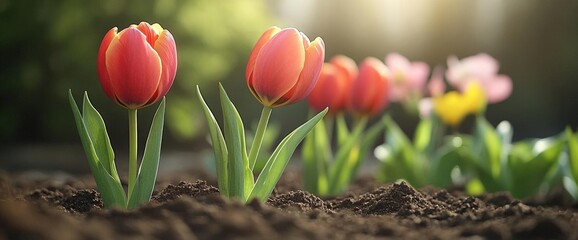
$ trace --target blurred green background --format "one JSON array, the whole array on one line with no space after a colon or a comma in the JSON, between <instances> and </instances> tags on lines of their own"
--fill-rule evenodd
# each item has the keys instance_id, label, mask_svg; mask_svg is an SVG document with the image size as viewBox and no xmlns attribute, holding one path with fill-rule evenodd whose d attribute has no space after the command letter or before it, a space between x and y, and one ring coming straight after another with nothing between
<instances>
[{"instance_id":1,"label":"blurred green background","mask_svg":"<svg viewBox=\"0 0 578 240\"><path fill-rule=\"evenodd\" d=\"M140 21L157 22L173 33L177 43L179 65L174 85L168 95L164 148L191 151L206 147L204 119L195 100L194 87L198 84L217 116L220 112L216 97L218 81L223 83L249 127L257 119L261 106L250 94L245 84L244 68L253 45L267 26L296 27L312 38L320 35L326 43L326 59L340 53L350 56L359 62L368 55L382 58L390 52L398 52L413 60L423 60L431 66L445 65L447 57L452 54L462 58L482 52L489 53L501 63L500 73L508 75L514 80L513 95L504 102L489 106L487 114L489 121L495 124L502 120L512 121L515 139L531 137L546 137L559 133L568 125L576 128L578 99L576 95L578 86L578 1L568 0L477 0L467 1L445 0L367 0L361 1L339 0L161 0L128 1L108 0L92 1L0 0L0 106L0 149L24 151L38 145L70 145L78 151L79 141L67 98L67 89L72 89L78 101L87 90L94 104L104 117L115 149L124 149L128 140L126 111L106 98L99 85L96 70L96 55L103 36L112 27L124 28ZM280 122L285 133L305 120L307 108L305 102L273 111L272 121ZM416 121L415 117L406 115L394 104L390 110L402 127L411 132ZM141 142L147 132L154 107L140 111Z\"/></svg>"}]
</instances>

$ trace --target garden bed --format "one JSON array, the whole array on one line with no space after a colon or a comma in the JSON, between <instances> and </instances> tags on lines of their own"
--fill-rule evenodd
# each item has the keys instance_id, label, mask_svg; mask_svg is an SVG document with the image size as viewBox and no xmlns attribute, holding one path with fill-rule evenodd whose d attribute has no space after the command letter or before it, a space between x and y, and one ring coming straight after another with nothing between
<instances>
[{"instance_id":1,"label":"garden bed","mask_svg":"<svg viewBox=\"0 0 578 240\"><path fill-rule=\"evenodd\" d=\"M160 176L151 203L135 210L103 209L101 201L90 176L74 176L59 174L11 174L0 171L0 239L578 239L578 213L576 205L569 204L562 194L555 194L546 199L530 199L522 201L514 199L506 193L489 194L478 197L470 197L458 189L443 190L430 188L415 189L405 183L381 184L370 178L362 178L352 185L348 193L332 199L321 199L302 190L300 176L294 171L289 171L284 175L275 191L267 203L251 202L246 205L226 200L219 196L215 179L203 173L190 172Z\"/></svg>"}]
</instances>

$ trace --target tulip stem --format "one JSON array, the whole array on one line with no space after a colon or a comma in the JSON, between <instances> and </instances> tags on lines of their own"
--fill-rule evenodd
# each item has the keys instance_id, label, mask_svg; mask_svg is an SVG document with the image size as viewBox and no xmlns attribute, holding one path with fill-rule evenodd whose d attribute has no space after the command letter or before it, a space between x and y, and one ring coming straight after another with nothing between
<instances>
[{"instance_id":1,"label":"tulip stem","mask_svg":"<svg viewBox=\"0 0 578 240\"><path fill-rule=\"evenodd\" d=\"M257 160L258 154L260 150L267 126L272 110L272 108L265 106L264 105L261 115L257 128L249 154L249 165L251 170L253 170Z\"/></svg>"},{"instance_id":2,"label":"tulip stem","mask_svg":"<svg viewBox=\"0 0 578 240\"><path fill-rule=\"evenodd\" d=\"M137 109L128 109L129 117L129 164L128 187L128 196L129 200L135 185L137 174L137 157L138 149L137 144L138 146L137 121Z\"/></svg>"}]
</instances>

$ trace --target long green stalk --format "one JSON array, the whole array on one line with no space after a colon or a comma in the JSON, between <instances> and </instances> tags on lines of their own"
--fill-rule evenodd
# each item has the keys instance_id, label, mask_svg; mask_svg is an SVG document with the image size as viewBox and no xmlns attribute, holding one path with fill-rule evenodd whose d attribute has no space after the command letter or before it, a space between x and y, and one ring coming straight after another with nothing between
<instances>
[{"instance_id":1,"label":"long green stalk","mask_svg":"<svg viewBox=\"0 0 578 240\"><path fill-rule=\"evenodd\" d=\"M137 174L137 159L138 149L137 116L137 109L128 109L129 117L129 164L128 187L128 200L134 188L136 180Z\"/></svg>"},{"instance_id":2,"label":"long green stalk","mask_svg":"<svg viewBox=\"0 0 578 240\"><path fill-rule=\"evenodd\" d=\"M264 138L267 126L272 110L272 108L265 106L264 105L261 115L252 145L249 154L249 158L250 170L254 169L255 164L257 160L258 154Z\"/></svg>"}]
</instances>

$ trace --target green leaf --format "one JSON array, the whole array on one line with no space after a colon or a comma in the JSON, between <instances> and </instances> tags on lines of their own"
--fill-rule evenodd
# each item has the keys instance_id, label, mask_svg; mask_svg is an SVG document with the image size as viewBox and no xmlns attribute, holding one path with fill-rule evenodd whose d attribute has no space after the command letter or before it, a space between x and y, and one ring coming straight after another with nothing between
<instances>
[{"instance_id":1,"label":"green leaf","mask_svg":"<svg viewBox=\"0 0 578 240\"><path fill-rule=\"evenodd\" d=\"M360 167L363 161L366 157L369 152L374 148L374 145L378 137L382 136L385 125L381 122L383 121L378 121L366 131L363 134L361 142L359 149L359 153L355 159L348 161L349 174L347 179L347 183L349 184L354 181L357 176Z\"/></svg>"},{"instance_id":2,"label":"green leaf","mask_svg":"<svg viewBox=\"0 0 578 240\"><path fill-rule=\"evenodd\" d=\"M349 167L355 163L351 162L358 158L360 150L359 147L361 137L367 123L367 118L362 118L356 125L350 135L344 143L343 145L338 146L339 149L332 164L329 169L329 174L328 178L329 184L329 194L334 195L340 193L346 187L349 182L350 171L353 170Z\"/></svg>"},{"instance_id":3,"label":"green leaf","mask_svg":"<svg viewBox=\"0 0 578 240\"><path fill-rule=\"evenodd\" d=\"M515 144L509 158L509 168L511 172L512 180L512 187L511 191L513 196L518 197L526 197L537 193L544 180L547 175L558 162L559 157L565 146L565 138L559 138L557 139L542 139L533 141L529 144L524 142ZM531 151L532 155L528 158L528 154L521 154L522 150L527 150L527 145L531 145L533 151ZM524 148L519 149L520 146Z\"/></svg>"},{"instance_id":4,"label":"green leaf","mask_svg":"<svg viewBox=\"0 0 578 240\"><path fill-rule=\"evenodd\" d=\"M391 161L384 162L388 166L383 166L382 170L386 172L390 176L385 176L385 179L393 181L400 179L404 179L412 185L417 187L422 185L426 176L422 173L426 165L418 163L422 162L419 155L416 151L408 138L390 116L386 116L382 121L385 126L385 141L391 153Z\"/></svg>"},{"instance_id":5,"label":"green leaf","mask_svg":"<svg viewBox=\"0 0 578 240\"><path fill-rule=\"evenodd\" d=\"M156 180L159 165L163 131L165 110L165 99L164 96L154 116L149 133L139 171L133 191L129 196L130 196L127 207L132 208L136 207L149 201L153 191Z\"/></svg>"},{"instance_id":6,"label":"green leaf","mask_svg":"<svg viewBox=\"0 0 578 240\"><path fill-rule=\"evenodd\" d=\"M571 169L571 174L574 180L577 184L578 186L578 133L574 134L573 134L571 129L567 127L566 132L566 136L568 140L568 149L569 161Z\"/></svg>"},{"instance_id":7,"label":"green leaf","mask_svg":"<svg viewBox=\"0 0 578 240\"><path fill-rule=\"evenodd\" d=\"M451 187L453 183L451 174L455 167L458 166L459 159L463 158L461 151L462 146L456 146L452 144L449 144L443 148L440 155L436 157L432 156L431 162L431 166L428 172L429 172L430 183L437 187L443 187L441 188Z\"/></svg>"},{"instance_id":8,"label":"green leaf","mask_svg":"<svg viewBox=\"0 0 578 240\"><path fill-rule=\"evenodd\" d=\"M245 132L242 120L238 112L226 93L222 85L219 85L220 91L221 104L224 118L224 134L227 145L228 159L229 187L230 197L235 197L242 201L246 199L248 193L253 188L254 182L252 172L249 166L248 158L246 150L245 137Z\"/></svg>"},{"instance_id":9,"label":"green leaf","mask_svg":"<svg viewBox=\"0 0 578 240\"><path fill-rule=\"evenodd\" d=\"M428 117L430 118L425 118L423 119L419 122L415 132L414 141L414 145L416 149L417 150L421 152L425 150L429 145L432 140L432 130L433 126L432 117Z\"/></svg>"},{"instance_id":10,"label":"green leaf","mask_svg":"<svg viewBox=\"0 0 578 240\"><path fill-rule=\"evenodd\" d=\"M474 139L473 149L474 154L478 154L480 162L479 163L482 168L486 171L494 178L498 179L500 174L501 168L501 163L500 159L502 155L502 147L501 143L500 138L494 129L491 125L486 119L479 115L476 119L476 133Z\"/></svg>"},{"instance_id":11,"label":"green leaf","mask_svg":"<svg viewBox=\"0 0 578 240\"><path fill-rule=\"evenodd\" d=\"M345 120L344 114L341 113L336 116L336 121L337 141L337 146L343 146L349 137L350 133Z\"/></svg>"},{"instance_id":12,"label":"green leaf","mask_svg":"<svg viewBox=\"0 0 578 240\"><path fill-rule=\"evenodd\" d=\"M277 183L288 163L293 153L299 144L305 137L322 118L327 113L328 109L326 109L318 114L286 136L277 147L267 162L263 170L259 176L249 196L248 200L255 199L262 201L266 201Z\"/></svg>"},{"instance_id":13,"label":"green leaf","mask_svg":"<svg viewBox=\"0 0 578 240\"><path fill-rule=\"evenodd\" d=\"M83 102L83 121L87 130L98 158L105 168L108 173L118 182L120 181L115 164L114 159L115 158L114 154L109 138L104 121L101 116L98 112L93 106L89 100L87 92L85 92Z\"/></svg>"},{"instance_id":14,"label":"green leaf","mask_svg":"<svg viewBox=\"0 0 578 240\"><path fill-rule=\"evenodd\" d=\"M228 157L227 146L224 139L222 132L215 118L210 109L204 100L201 93L198 84L197 87L197 96L202 107L208 125L214 153L215 157L217 171L218 185L220 191L222 195L226 196L230 196L229 192L228 173Z\"/></svg>"},{"instance_id":15,"label":"green leaf","mask_svg":"<svg viewBox=\"0 0 578 240\"><path fill-rule=\"evenodd\" d=\"M324 121L321 121L316 124L311 133L306 136L302 149L302 155L304 174L304 186L307 191L324 197L328 189L327 170L327 163L330 159L330 151L331 147Z\"/></svg>"},{"instance_id":16,"label":"green leaf","mask_svg":"<svg viewBox=\"0 0 578 240\"><path fill-rule=\"evenodd\" d=\"M84 122L83 117L80 112L72 94L71 90L69 90L69 100L75 119L75 120L82 144L89 163L90 168L100 193L104 204L106 208L116 207L125 208L126 204L126 197L124 191L120 182L107 172L107 168L100 161L89 133ZM87 95L85 99L89 99ZM89 101L87 105L91 105Z\"/></svg>"}]
</instances>

